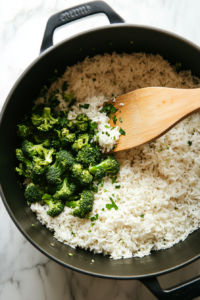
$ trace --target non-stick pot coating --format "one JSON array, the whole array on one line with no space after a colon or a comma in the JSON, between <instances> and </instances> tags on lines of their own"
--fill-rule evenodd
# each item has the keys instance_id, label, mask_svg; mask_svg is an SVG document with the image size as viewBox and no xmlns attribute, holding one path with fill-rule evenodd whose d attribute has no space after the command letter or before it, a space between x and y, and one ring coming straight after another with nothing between
<instances>
[{"instance_id":1,"label":"non-stick pot coating","mask_svg":"<svg viewBox=\"0 0 200 300\"><path fill-rule=\"evenodd\" d=\"M154 250L151 255L143 258L131 258L123 260L117 260L109 259L109 257L83 250L79 248L75 250L70 247L59 242L53 238L53 233L40 224L36 219L35 215L27 205L23 195L23 191L17 182L19 179L15 171L17 162L15 156L15 148L17 147L16 130L16 125L20 122L20 118L31 108L32 102L38 95L41 88L45 85L49 85L48 78L52 77L56 68L61 75L65 70L67 66L71 66L75 64L79 61L83 61L87 55L91 57L97 54L111 53L115 51L119 53L146 52L144 53L160 54L165 59L173 64L180 62L183 69L191 70L194 75L200 77L200 56L199 49L190 43L171 34L159 30L128 25L111 25L76 36L53 47L41 55L24 73L20 78L12 90L8 97L1 114L0 137L0 178L3 200L9 213L17 226L31 243L42 252L54 260L75 270L94 275L113 278L138 278L149 275L157 275L187 263L197 258L200 252L200 229L191 234L184 242L181 242L170 249L156 252ZM36 226L33 231L31 225L33 222ZM73 254L72 258L68 256L69 252ZM56 245L54 247L50 246L52 242ZM93 264L90 260L94 260Z\"/></svg>"}]
</instances>

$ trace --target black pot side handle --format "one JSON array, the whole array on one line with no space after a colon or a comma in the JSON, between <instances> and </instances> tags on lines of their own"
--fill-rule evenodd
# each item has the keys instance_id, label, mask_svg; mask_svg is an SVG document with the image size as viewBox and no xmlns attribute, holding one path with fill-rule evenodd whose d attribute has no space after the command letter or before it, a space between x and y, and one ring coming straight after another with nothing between
<instances>
[{"instance_id":1,"label":"black pot side handle","mask_svg":"<svg viewBox=\"0 0 200 300\"><path fill-rule=\"evenodd\" d=\"M55 14L50 17L47 23L42 43L41 47L40 52L41 53L51 46L53 46L53 33L56 28L70 22L92 15L99 13L105 13L107 16L111 24L116 23L124 23L124 20L106 3L102 1L94 1L83 4L81 4Z\"/></svg>"},{"instance_id":2,"label":"black pot side handle","mask_svg":"<svg viewBox=\"0 0 200 300\"><path fill-rule=\"evenodd\" d=\"M200 276L196 276L198 277L195 277L191 280L185 282L180 285L177 285L169 289L163 290L160 285L156 277L147 278L139 280L150 290L150 292L160 300L190 300L200 296Z\"/></svg>"}]
</instances>

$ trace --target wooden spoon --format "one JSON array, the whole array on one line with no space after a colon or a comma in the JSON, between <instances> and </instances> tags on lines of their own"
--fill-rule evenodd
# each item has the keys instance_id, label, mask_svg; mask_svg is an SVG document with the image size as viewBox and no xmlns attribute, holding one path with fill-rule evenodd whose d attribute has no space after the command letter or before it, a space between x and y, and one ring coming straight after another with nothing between
<instances>
[{"instance_id":1,"label":"wooden spoon","mask_svg":"<svg viewBox=\"0 0 200 300\"><path fill-rule=\"evenodd\" d=\"M117 126L122 128L126 134L120 136L117 146L113 152L116 152L129 149L149 142L163 135L179 122L190 114L200 109L200 88L194 89L178 89L158 87L151 87L147 88L139 89L116 98L116 103L111 102L118 111L115 113L117 120L115 125L111 117L110 124L112 126ZM122 106L119 104L121 103L125 104ZM122 123L119 120L121 117Z\"/></svg>"}]
</instances>

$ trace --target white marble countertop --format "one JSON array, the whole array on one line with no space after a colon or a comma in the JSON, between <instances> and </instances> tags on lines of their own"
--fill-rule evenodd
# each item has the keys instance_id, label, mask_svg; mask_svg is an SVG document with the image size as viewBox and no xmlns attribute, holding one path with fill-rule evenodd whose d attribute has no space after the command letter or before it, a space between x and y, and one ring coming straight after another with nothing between
<instances>
[{"instance_id":1,"label":"white marble countertop","mask_svg":"<svg viewBox=\"0 0 200 300\"><path fill-rule=\"evenodd\" d=\"M1 202L0 203L0 239L1 243L0 252L0 299L31 300L59 300L63 299L74 300L101 300L156 299L139 281L125 281L107 280L84 275L65 268L50 260L33 247L22 235L14 225ZM0 80L1 84L0 93L0 109L9 91L19 76L38 55L47 19L53 14L59 11L84 2L83 0L30 0L9 0L0 2ZM199 16L200 6L200 0L104 0L109 4L129 23L148 25L168 30L186 38L200 46L200 37L199 30L200 20ZM109 24L107 17L103 15L97 15L68 25L57 31L54 36L54 44L64 38L87 29ZM159 278L161 286L165 288L182 282L200 274L200 262L198 261L186 267L170 274L165 275Z\"/></svg>"}]
</instances>

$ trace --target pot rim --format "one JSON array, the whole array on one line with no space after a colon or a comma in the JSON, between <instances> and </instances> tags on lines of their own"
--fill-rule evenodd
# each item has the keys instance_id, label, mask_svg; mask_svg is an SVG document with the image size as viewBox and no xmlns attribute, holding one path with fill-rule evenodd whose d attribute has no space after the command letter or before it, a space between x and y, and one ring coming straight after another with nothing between
<instances>
[{"instance_id":1,"label":"pot rim","mask_svg":"<svg viewBox=\"0 0 200 300\"><path fill-rule=\"evenodd\" d=\"M125 27L129 27L141 29L146 29L150 31L158 32L175 38L189 45L196 50L200 51L200 47L196 44L181 36L169 31L162 29L146 25L141 25L126 23L121 23L119 24L114 24L102 26L94 29L90 29L74 35L65 39L42 52L33 62L29 64L19 77L11 89L8 95L5 100L0 113L0 127L7 106L14 91L18 85L20 81L24 78L31 68L42 58L50 52L59 47L63 44L78 37L91 32L97 32L103 30L109 29L112 27L118 28ZM49 254L45 251L33 241L18 223L8 204L4 195L2 187L0 182L0 194L3 203L6 209L12 220L16 226L26 239L39 251L50 259L57 263L74 271L79 272L83 274L97 277L107 279L130 280L136 279L140 280L141 279L155 277L163 275L179 269L199 259L200 254L185 262L174 267L155 273L145 275L133 276L118 276L98 274L98 273L86 271L82 269L74 267L68 264L64 263L58 259Z\"/></svg>"}]
</instances>

